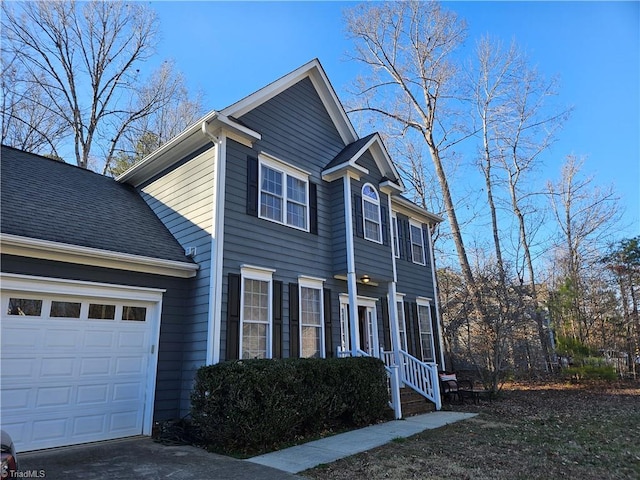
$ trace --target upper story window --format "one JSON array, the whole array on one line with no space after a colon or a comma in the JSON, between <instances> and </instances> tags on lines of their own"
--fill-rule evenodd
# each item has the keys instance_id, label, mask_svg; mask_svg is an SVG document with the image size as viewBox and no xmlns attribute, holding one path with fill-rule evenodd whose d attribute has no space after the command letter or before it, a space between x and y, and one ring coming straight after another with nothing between
<instances>
[{"instance_id":1,"label":"upper story window","mask_svg":"<svg viewBox=\"0 0 640 480\"><path fill-rule=\"evenodd\" d=\"M278 162L260 158L260 174L259 217L303 230L309 231L309 186L308 177L301 172Z\"/></svg>"},{"instance_id":2,"label":"upper story window","mask_svg":"<svg viewBox=\"0 0 640 480\"><path fill-rule=\"evenodd\" d=\"M424 246L423 231L420 225L410 222L410 230L411 250L412 260L413 262L421 265L425 265L425 257Z\"/></svg>"},{"instance_id":3,"label":"upper story window","mask_svg":"<svg viewBox=\"0 0 640 480\"><path fill-rule=\"evenodd\" d=\"M378 193L372 185L367 183L363 186L362 191L363 223L364 221L364 238L378 243L382 243L382 234L380 208L380 202Z\"/></svg>"}]
</instances>

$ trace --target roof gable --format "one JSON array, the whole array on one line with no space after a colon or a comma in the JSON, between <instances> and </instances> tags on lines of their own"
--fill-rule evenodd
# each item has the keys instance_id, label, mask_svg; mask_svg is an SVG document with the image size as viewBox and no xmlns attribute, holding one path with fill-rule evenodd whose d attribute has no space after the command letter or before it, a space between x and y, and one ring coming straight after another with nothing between
<instances>
[{"instance_id":1,"label":"roof gable","mask_svg":"<svg viewBox=\"0 0 640 480\"><path fill-rule=\"evenodd\" d=\"M233 118L238 118L266 102L298 82L305 78L309 78L313 84L342 139L345 144L350 144L358 138L353 126L347 116L327 76L318 59L315 59L244 98L221 111L226 116Z\"/></svg>"},{"instance_id":2,"label":"roof gable","mask_svg":"<svg viewBox=\"0 0 640 480\"><path fill-rule=\"evenodd\" d=\"M351 168L362 171L363 167L358 165L358 161L366 151L370 152L379 170L383 176L385 181L394 184L403 189L403 182L378 133L374 133L355 141L346 146L325 168L323 172L323 177L329 180L336 174L346 168Z\"/></svg>"}]
</instances>

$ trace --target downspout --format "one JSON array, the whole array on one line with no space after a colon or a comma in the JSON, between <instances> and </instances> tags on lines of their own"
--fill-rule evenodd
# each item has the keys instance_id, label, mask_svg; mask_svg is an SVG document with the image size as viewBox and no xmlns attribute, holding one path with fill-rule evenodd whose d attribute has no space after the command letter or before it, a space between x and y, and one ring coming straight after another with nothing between
<instances>
[{"instance_id":1,"label":"downspout","mask_svg":"<svg viewBox=\"0 0 640 480\"><path fill-rule=\"evenodd\" d=\"M353 357L357 355L359 333L356 319L358 315L357 292L357 281L355 267L355 260L353 234L352 203L351 188L351 177L347 172L343 177L343 192L345 199L344 203L345 207L344 213L345 215L345 232L347 260L347 282L349 302L350 349Z\"/></svg>"},{"instance_id":2,"label":"downspout","mask_svg":"<svg viewBox=\"0 0 640 480\"><path fill-rule=\"evenodd\" d=\"M202 133L211 140L214 145L214 175L212 197L212 227L211 240L209 294L207 340L206 365L220 363L220 346L222 315L222 278L223 256L225 188L226 164L226 135L215 136L208 129L209 122L204 121L202 125ZM209 121L215 121L215 117Z\"/></svg>"},{"instance_id":3,"label":"downspout","mask_svg":"<svg viewBox=\"0 0 640 480\"><path fill-rule=\"evenodd\" d=\"M430 257L432 276L432 281L434 289L434 302L435 306L440 350L440 360L441 370L446 370L444 356L444 345L441 324L439 301L439 290L437 284L437 280L435 268L434 248L432 237L432 228L427 228L428 237L429 241Z\"/></svg>"}]
</instances>

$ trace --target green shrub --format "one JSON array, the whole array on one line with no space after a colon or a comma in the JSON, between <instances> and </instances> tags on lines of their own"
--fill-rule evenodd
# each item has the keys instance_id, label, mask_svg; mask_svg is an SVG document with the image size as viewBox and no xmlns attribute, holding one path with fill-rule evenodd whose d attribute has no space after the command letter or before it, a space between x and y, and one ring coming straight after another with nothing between
<instances>
[{"instance_id":1,"label":"green shrub","mask_svg":"<svg viewBox=\"0 0 640 480\"><path fill-rule=\"evenodd\" d=\"M367 425L385 417L388 397L384 365L379 359L359 357L357 358L327 359L244 360L227 362L200 368L197 373L195 385L191 397L193 422L210 449L227 453L248 454L272 450L283 444L291 444L301 437L316 436L328 429L342 429Z\"/></svg>"},{"instance_id":2,"label":"green shrub","mask_svg":"<svg viewBox=\"0 0 640 480\"><path fill-rule=\"evenodd\" d=\"M614 367L609 365L593 365L587 364L587 365L575 367L570 367L564 370L563 372L566 378L576 382L600 380L609 381L614 381L618 378Z\"/></svg>"}]
</instances>

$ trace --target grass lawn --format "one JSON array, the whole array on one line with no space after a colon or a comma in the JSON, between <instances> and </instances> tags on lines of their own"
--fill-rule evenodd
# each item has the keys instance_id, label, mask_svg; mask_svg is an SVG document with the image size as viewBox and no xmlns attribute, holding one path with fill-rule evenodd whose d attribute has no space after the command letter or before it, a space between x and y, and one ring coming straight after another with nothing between
<instances>
[{"instance_id":1,"label":"grass lawn","mask_svg":"<svg viewBox=\"0 0 640 480\"><path fill-rule=\"evenodd\" d=\"M302 472L306 478L363 480L384 479L558 479L640 479L640 382L622 384L573 385L563 384L512 384L505 386L499 398L490 403L482 400L480 405L444 405L443 409L480 413L477 417L438 429L425 431L408 439L400 439L382 447L335 462Z\"/></svg>"}]
</instances>

